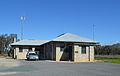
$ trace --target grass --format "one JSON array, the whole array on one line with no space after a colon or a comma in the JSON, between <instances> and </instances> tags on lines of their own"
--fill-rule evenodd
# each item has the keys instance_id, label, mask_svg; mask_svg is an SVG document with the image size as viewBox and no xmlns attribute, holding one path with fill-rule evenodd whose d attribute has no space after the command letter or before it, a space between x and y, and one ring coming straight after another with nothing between
<instances>
[{"instance_id":1,"label":"grass","mask_svg":"<svg viewBox=\"0 0 120 76\"><path fill-rule=\"evenodd\" d=\"M120 63L120 58L116 58L104 57L95 57L95 60L101 60L105 62L116 63Z\"/></svg>"}]
</instances>

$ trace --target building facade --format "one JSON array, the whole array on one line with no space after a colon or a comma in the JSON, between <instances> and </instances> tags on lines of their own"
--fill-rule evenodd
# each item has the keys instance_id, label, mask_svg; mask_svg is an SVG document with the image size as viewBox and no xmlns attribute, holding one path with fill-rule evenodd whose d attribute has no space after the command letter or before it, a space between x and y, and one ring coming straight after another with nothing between
<instances>
[{"instance_id":1,"label":"building facade","mask_svg":"<svg viewBox=\"0 0 120 76\"><path fill-rule=\"evenodd\" d=\"M11 44L12 48L14 49L13 52L13 58L20 59L26 59L26 54L30 51L35 51L39 56L40 60L46 60L63 61L69 61L80 62L93 61L94 59L94 46L98 44L99 42L88 39L80 36L68 33L64 33L66 34L63 34L52 40L24 40Z\"/></svg>"}]
</instances>

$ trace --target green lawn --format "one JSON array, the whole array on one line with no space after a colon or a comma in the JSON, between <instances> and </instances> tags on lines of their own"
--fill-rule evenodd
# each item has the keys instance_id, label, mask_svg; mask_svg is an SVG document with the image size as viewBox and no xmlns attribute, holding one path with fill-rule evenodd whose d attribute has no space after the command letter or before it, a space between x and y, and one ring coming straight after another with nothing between
<instances>
[{"instance_id":1,"label":"green lawn","mask_svg":"<svg viewBox=\"0 0 120 76\"><path fill-rule=\"evenodd\" d=\"M120 58L115 58L103 57L95 57L95 60L103 60L105 62L116 63L120 63Z\"/></svg>"}]
</instances>

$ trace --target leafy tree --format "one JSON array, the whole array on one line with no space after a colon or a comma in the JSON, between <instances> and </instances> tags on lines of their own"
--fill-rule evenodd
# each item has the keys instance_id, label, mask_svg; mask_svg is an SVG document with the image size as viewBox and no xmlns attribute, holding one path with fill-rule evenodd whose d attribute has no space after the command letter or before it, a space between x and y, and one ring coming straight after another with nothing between
<instances>
[{"instance_id":1,"label":"leafy tree","mask_svg":"<svg viewBox=\"0 0 120 76\"><path fill-rule=\"evenodd\" d=\"M12 39L11 39L10 35L6 34L2 34L4 35L0 35L0 54L3 54L1 55L7 54L10 49L10 43L12 43Z\"/></svg>"}]
</instances>

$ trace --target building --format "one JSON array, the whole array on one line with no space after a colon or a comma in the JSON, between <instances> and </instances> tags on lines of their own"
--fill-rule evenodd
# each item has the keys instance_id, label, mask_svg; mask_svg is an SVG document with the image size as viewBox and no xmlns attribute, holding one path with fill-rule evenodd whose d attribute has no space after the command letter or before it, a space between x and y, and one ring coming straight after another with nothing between
<instances>
[{"instance_id":1,"label":"building","mask_svg":"<svg viewBox=\"0 0 120 76\"><path fill-rule=\"evenodd\" d=\"M10 36L9 36L11 40L11 43L17 42L17 34L10 34Z\"/></svg>"},{"instance_id":2,"label":"building","mask_svg":"<svg viewBox=\"0 0 120 76\"><path fill-rule=\"evenodd\" d=\"M20 59L25 59L26 57L26 53L27 55L28 51L36 51L39 55L40 59L48 60L61 61L72 61L76 62L89 61L93 61L94 59L94 46L98 44L99 44L99 42L83 37L69 33L65 33L61 35L54 39L50 40L22 40L15 43L12 43L11 45L14 50L13 49L14 54L13 58Z\"/></svg>"}]
</instances>

